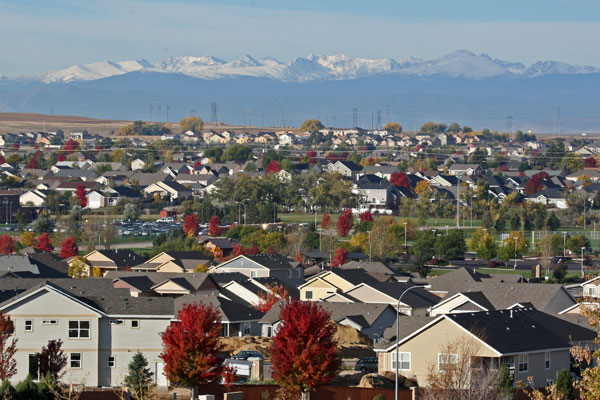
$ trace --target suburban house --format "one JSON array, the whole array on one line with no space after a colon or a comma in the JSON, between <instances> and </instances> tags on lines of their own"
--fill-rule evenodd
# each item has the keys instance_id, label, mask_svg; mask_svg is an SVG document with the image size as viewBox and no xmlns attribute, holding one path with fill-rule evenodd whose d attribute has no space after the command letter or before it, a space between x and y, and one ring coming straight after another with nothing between
<instances>
[{"instance_id":1,"label":"suburban house","mask_svg":"<svg viewBox=\"0 0 600 400\"><path fill-rule=\"evenodd\" d=\"M147 186L143 191L145 195L152 196L157 195L161 197L169 197L173 199L184 199L192 197L192 191L179 183L172 181L160 181Z\"/></svg>"},{"instance_id":2,"label":"suburban house","mask_svg":"<svg viewBox=\"0 0 600 400\"><path fill-rule=\"evenodd\" d=\"M27 206L31 205L37 207L43 207L45 203L47 195L47 191L34 189L35 190L30 190L23 193L19 196L19 203L23 206Z\"/></svg>"},{"instance_id":3,"label":"suburban house","mask_svg":"<svg viewBox=\"0 0 600 400\"><path fill-rule=\"evenodd\" d=\"M84 256L86 262L89 267L87 272L90 276L94 275L94 269L103 277L109 270L124 270L138 265L144 262L145 258L128 249L121 249L119 250L94 250ZM75 258L68 261L69 267L74 263Z\"/></svg>"},{"instance_id":4,"label":"suburban house","mask_svg":"<svg viewBox=\"0 0 600 400\"><path fill-rule=\"evenodd\" d=\"M211 262L206 256L205 254L199 251L170 251L168 252L162 252L141 264L131 268L132 271L158 272L169 273L173 272L182 273L191 273L200 267L208 268L210 266Z\"/></svg>"},{"instance_id":5,"label":"suburban house","mask_svg":"<svg viewBox=\"0 0 600 400\"><path fill-rule=\"evenodd\" d=\"M327 172L332 173L336 172L346 177L351 178L353 181L362 169L362 167L353 162L349 161L343 161L339 160L332 163L327 164Z\"/></svg>"},{"instance_id":6,"label":"suburban house","mask_svg":"<svg viewBox=\"0 0 600 400\"><path fill-rule=\"evenodd\" d=\"M338 303L316 302L317 305L331 314L331 320L345 326L349 326L356 329L365 335L374 340L382 338L385 331L395 323L397 315L394 307L383 304L358 304ZM260 319L261 329L261 336L268 337L276 336L280 322L280 303L275 305Z\"/></svg>"},{"instance_id":7,"label":"suburban house","mask_svg":"<svg viewBox=\"0 0 600 400\"><path fill-rule=\"evenodd\" d=\"M254 278L267 277L276 278L287 285L298 286L304 282L304 267L298 263L293 263L283 256L278 254L258 254L256 255L240 255L222 263L209 269L209 273L223 273L238 272L249 277Z\"/></svg>"},{"instance_id":8,"label":"suburban house","mask_svg":"<svg viewBox=\"0 0 600 400\"><path fill-rule=\"evenodd\" d=\"M307 300L315 301L323 299L335 293L344 292L351 289L364 282L374 282L377 280L362 269L348 269L334 268L336 269L326 270L310 278L303 284L298 287L300 294L300 300L304 301Z\"/></svg>"},{"instance_id":9,"label":"suburban house","mask_svg":"<svg viewBox=\"0 0 600 400\"><path fill-rule=\"evenodd\" d=\"M485 366L495 369L502 363L509 368L515 385L518 381L537 387L544 387L552 383L562 369L571 370L570 349L574 344L591 344L596 336L594 331L531 308L518 308L520 309L482 312L446 314L433 319L424 319L404 322L404 317L400 319L400 333L396 351L396 326L391 327L386 334L386 340L379 343L376 349L379 360L379 372L383 373L396 370L396 354L398 354L398 369L402 375L416 379L421 387L428 387L427 375L431 367L441 371L447 364L457 364L462 357L468 357L472 366L479 368Z\"/></svg>"},{"instance_id":10,"label":"suburban house","mask_svg":"<svg viewBox=\"0 0 600 400\"><path fill-rule=\"evenodd\" d=\"M24 380L28 373L39 380L36 353L51 340L63 340L62 349L67 357L66 365L64 382L89 386L120 386L128 372L128 365L135 353L140 350L148 360L156 385L167 386L167 381L163 372L164 364L159 357L163 347L160 335L168 326L174 317L173 298L129 297L127 290L113 288L109 280L99 279L61 279L46 281L23 279L18 283L31 286L15 291L15 283L0 280L4 300L0 305L0 309L9 315L14 322L18 339L16 352L17 372L10 380L14 383Z\"/></svg>"},{"instance_id":11,"label":"suburban house","mask_svg":"<svg viewBox=\"0 0 600 400\"><path fill-rule=\"evenodd\" d=\"M474 176L472 175L478 176L482 174L482 170L479 164L464 164L456 163L448 168L448 173L451 175L457 175L461 174L463 176Z\"/></svg>"}]
</instances>

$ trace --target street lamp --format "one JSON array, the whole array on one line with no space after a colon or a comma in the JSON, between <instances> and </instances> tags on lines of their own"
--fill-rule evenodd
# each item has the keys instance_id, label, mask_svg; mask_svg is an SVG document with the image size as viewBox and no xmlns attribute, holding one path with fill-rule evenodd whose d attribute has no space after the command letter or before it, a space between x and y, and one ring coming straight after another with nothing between
<instances>
[{"instance_id":1,"label":"street lamp","mask_svg":"<svg viewBox=\"0 0 600 400\"><path fill-rule=\"evenodd\" d=\"M518 237L516 236L514 237L515 245L515 259L514 268L516 271L517 267L517 247Z\"/></svg>"},{"instance_id":2,"label":"street lamp","mask_svg":"<svg viewBox=\"0 0 600 400\"><path fill-rule=\"evenodd\" d=\"M247 223L246 221L247 219L247 208L245 202L247 199L246 200L238 201L235 202L238 203L238 221L241 222L240 210L240 206L241 204L244 208L244 225L248 224Z\"/></svg>"},{"instance_id":3,"label":"street lamp","mask_svg":"<svg viewBox=\"0 0 600 400\"><path fill-rule=\"evenodd\" d=\"M398 299L397 308L397 318L396 323L397 327L396 332L396 366L395 371L396 369L395 384L395 400L398 400L398 389L399 383L398 385L399 365L399 309L401 300L405 293L413 289L418 288L423 288L428 286L411 286L405 290L401 293Z\"/></svg>"},{"instance_id":4,"label":"street lamp","mask_svg":"<svg viewBox=\"0 0 600 400\"><path fill-rule=\"evenodd\" d=\"M372 260L372 255L371 257L372 252L371 241L371 231L368 231L369 245L369 262L373 261Z\"/></svg>"},{"instance_id":5,"label":"street lamp","mask_svg":"<svg viewBox=\"0 0 600 400\"><path fill-rule=\"evenodd\" d=\"M584 255L585 247L581 247L581 278L583 279L585 278L584 271Z\"/></svg>"},{"instance_id":6,"label":"street lamp","mask_svg":"<svg viewBox=\"0 0 600 400\"><path fill-rule=\"evenodd\" d=\"M563 233L563 257L567 256L566 255L566 236L567 232L565 231L561 232Z\"/></svg>"},{"instance_id":7,"label":"street lamp","mask_svg":"<svg viewBox=\"0 0 600 400\"><path fill-rule=\"evenodd\" d=\"M404 228L404 248L406 251L407 247L407 221L405 221L403 222Z\"/></svg>"}]
</instances>

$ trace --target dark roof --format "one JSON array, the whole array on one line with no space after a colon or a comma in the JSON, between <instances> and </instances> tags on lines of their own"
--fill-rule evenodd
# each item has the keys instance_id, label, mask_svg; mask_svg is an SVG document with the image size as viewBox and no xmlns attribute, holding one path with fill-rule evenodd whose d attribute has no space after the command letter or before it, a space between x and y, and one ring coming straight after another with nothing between
<instances>
[{"instance_id":1,"label":"dark roof","mask_svg":"<svg viewBox=\"0 0 600 400\"><path fill-rule=\"evenodd\" d=\"M243 255L245 257L269 269L289 269L293 267L289 260L285 257L276 253L271 254Z\"/></svg>"},{"instance_id":2,"label":"dark roof","mask_svg":"<svg viewBox=\"0 0 600 400\"><path fill-rule=\"evenodd\" d=\"M448 314L447 317L475 335L502 354L523 352L540 351L549 349L570 348L573 342L593 340L597 336L595 332L578 325L533 309L514 309L485 312Z\"/></svg>"},{"instance_id":3,"label":"dark roof","mask_svg":"<svg viewBox=\"0 0 600 400\"><path fill-rule=\"evenodd\" d=\"M258 320L265 314L244 302L234 301L218 295L214 292L198 292L179 297L174 300L175 306L175 310L178 311L186 304L200 303L206 305L212 305L216 307L221 314L223 319L232 322ZM228 293L227 294L234 300L236 297Z\"/></svg>"},{"instance_id":4,"label":"dark roof","mask_svg":"<svg viewBox=\"0 0 600 400\"><path fill-rule=\"evenodd\" d=\"M199 237L199 243L204 244L209 242L215 245L219 248L223 250L228 250L233 249L233 244L239 244L238 240L220 237L215 237L205 236L203 237Z\"/></svg>"},{"instance_id":5,"label":"dark roof","mask_svg":"<svg viewBox=\"0 0 600 400\"><path fill-rule=\"evenodd\" d=\"M206 260L207 258L206 254L203 253L199 251L167 251L166 254L172 257L176 260Z\"/></svg>"},{"instance_id":6,"label":"dark roof","mask_svg":"<svg viewBox=\"0 0 600 400\"><path fill-rule=\"evenodd\" d=\"M141 193L139 191L127 186L121 186L117 187L113 187L112 189L119 194L120 197L135 198L143 197Z\"/></svg>"},{"instance_id":7,"label":"dark roof","mask_svg":"<svg viewBox=\"0 0 600 400\"><path fill-rule=\"evenodd\" d=\"M125 267L129 266L132 267L141 264L146 261L146 258L139 255L131 250L127 249L118 249L116 250L96 250L101 254L110 259L115 263L117 267Z\"/></svg>"},{"instance_id":8,"label":"dark roof","mask_svg":"<svg viewBox=\"0 0 600 400\"><path fill-rule=\"evenodd\" d=\"M376 175L372 174L366 174L361 176L358 180L358 184L361 185L369 183L372 184L379 184L382 180L382 178Z\"/></svg>"},{"instance_id":9,"label":"dark roof","mask_svg":"<svg viewBox=\"0 0 600 400\"><path fill-rule=\"evenodd\" d=\"M488 310L494 310L495 308L492 304L482 292L462 292L461 294L467 297L474 302Z\"/></svg>"},{"instance_id":10,"label":"dark roof","mask_svg":"<svg viewBox=\"0 0 600 400\"><path fill-rule=\"evenodd\" d=\"M339 162L352 171L361 171L362 169L362 167L351 161L345 161L339 160Z\"/></svg>"},{"instance_id":11,"label":"dark roof","mask_svg":"<svg viewBox=\"0 0 600 400\"><path fill-rule=\"evenodd\" d=\"M402 299L402 303L409 305L412 308L427 308L438 303L441 299L441 298L431 293L424 288L419 288L417 289L413 289L405 293ZM407 288L414 286L413 284L394 282L377 282L375 283L368 283L369 286L395 299L397 299Z\"/></svg>"}]
</instances>

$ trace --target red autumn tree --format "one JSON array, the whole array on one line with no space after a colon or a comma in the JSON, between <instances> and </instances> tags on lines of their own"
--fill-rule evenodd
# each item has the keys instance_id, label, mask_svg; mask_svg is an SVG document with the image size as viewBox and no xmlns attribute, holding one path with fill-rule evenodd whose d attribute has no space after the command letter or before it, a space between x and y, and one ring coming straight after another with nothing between
<instances>
[{"instance_id":1,"label":"red autumn tree","mask_svg":"<svg viewBox=\"0 0 600 400\"><path fill-rule=\"evenodd\" d=\"M346 237L352 227L353 223L353 218L352 213L350 209L345 209L342 215L338 218L337 227L337 231L338 235L342 237Z\"/></svg>"},{"instance_id":2,"label":"red autumn tree","mask_svg":"<svg viewBox=\"0 0 600 400\"><path fill-rule=\"evenodd\" d=\"M316 164L316 159L317 155L316 151L312 150L311 150L306 153L306 157L308 158L310 164Z\"/></svg>"},{"instance_id":3,"label":"red autumn tree","mask_svg":"<svg viewBox=\"0 0 600 400\"><path fill-rule=\"evenodd\" d=\"M359 214L360 221L363 222L373 222L373 218L371 212L367 210L367 211L364 212Z\"/></svg>"},{"instance_id":4,"label":"red autumn tree","mask_svg":"<svg viewBox=\"0 0 600 400\"><path fill-rule=\"evenodd\" d=\"M189 237L194 237L198 235L198 220L196 214L188 214L184 219L183 229L185 234Z\"/></svg>"},{"instance_id":5,"label":"red autumn tree","mask_svg":"<svg viewBox=\"0 0 600 400\"><path fill-rule=\"evenodd\" d=\"M56 340L49 340L47 346L43 346L41 352L36 354L41 375L44 376L49 373L56 381L64 374L64 371L61 375L61 371L66 367L68 359L65 353L62 349L63 340L60 339Z\"/></svg>"},{"instance_id":6,"label":"red autumn tree","mask_svg":"<svg viewBox=\"0 0 600 400\"><path fill-rule=\"evenodd\" d=\"M78 247L73 236L70 236L63 241L61 246L60 257L63 258L67 258L77 256L78 252Z\"/></svg>"},{"instance_id":7,"label":"red autumn tree","mask_svg":"<svg viewBox=\"0 0 600 400\"><path fill-rule=\"evenodd\" d=\"M584 160L584 167L587 168L593 168L597 167L597 163L595 158L593 157L589 157Z\"/></svg>"},{"instance_id":8,"label":"red autumn tree","mask_svg":"<svg viewBox=\"0 0 600 400\"><path fill-rule=\"evenodd\" d=\"M322 217L321 227L325 230L329 230L331 227L331 220L330 216L326 213L324 213Z\"/></svg>"},{"instance_id":9,"label":"red autumn tree","mask_svg":"<svg viewBox=\"0 0 600 400\"><path fill-rule=\"evenodd\" d=\"M535 194L539 192L543 189L543 180L549 178L549 175L545 172L542 171L533 175L526 183L524 189L525 194L530 195Z\"/></svg>"},{"instance_id":10,"label":"red autumn tree","mask_svg":"<svg viewBox=\"0 0 600 400\"><path fill-rule=\"evenodd\" d=\"M1 154L0 155L0 164L2 164L6 163L6 161L5 157Z\"/></svg>"},{"instance_id":11,"label":"red autumn tree","mask_svg":"<svg viewBox=\"0 0 600 400\"><path fill-rule=\"evenodd\" d=\"M64 144L64 149L70 154L72 153L79 148L79 143L75 140L71 138Z\"/></svg>"},{"instance_id":12,"label":"red autumn tree","mask_svg":"<svg viewBox=\"0 0 600 400\"><path fill-rule=\"evenodd\" d=\"M295 261L298 262L302 262L304 261L304 257L302 253L298 251L295 256Z\"/></svg>"},{"instance_id":13,"label":"red autumn tree","mask_svg":"<svg viewBox=\"0 0 600 400\"><path fill-rule=\"evenodd\" d=\"M36 248L39 250L50 253L52 252L53 248L51 241L50 235L47 233L42 233L38 239L37 240Z\"/></svg>"},{"instance_id":14,"label":"red autumn tree","mask_svg":"<svg viewBox=\"0 0 600 400\"><path fill-rule=\"evenodd\" d=\"M334 267L338 267L346 262L347 257L348 253L346 249L342 248L339 248L335 250L335 254L333 258L332 257L331 266Z\"/></svg>"},{"instance_id":15,"label":"red autumn tree","mask_svg":"<svg viewBox=\"0 0 600 400\"><path fill-rule=\"evenodd\" d=\"M15 240L10 235L6 234L5 234L1 236L0 237L0 254L6 255L11 254L15 252Z\"/></svg>"},{"instance_id":16,"label":"red autumn tree","mask_svg":"<svg viewBox=\"0 0 600 400\"><path fill-rule=\"evenodd\" d=\"M57 161L60 162L66 161L66 156L62 153L57 156Z\"/></svg>"},{"instance_id":17,"label":"red autumn tree","mask_svg":"<svg viewBox=\"0 0 600 400\"><path fill-rule=\"evenodd\" d=\"M212 215L209 221L209 229L208 231L209 235L215 237L215 236L219 236L221 234L221 230L220 225L219 227L220 222L219 218L215 215Z\"/></svg>"},{"instance_id":18,"label":"red autumn tree","mask_svg":"<svg viewBox=\"0 0 600 400\"><path fill-rule=\"evenodd\" d=\"M78 184L76 188L76 196L78 197L80 206L82 207L86 207L87 206L87 202L86 191L85 186L82 184Z\"/></svg>"},{"instance_id":19,"label":"red autumn tree","mask_svg":"<svg viewBox=\"0 0 600 400\"><path fill-rule=\"evenodd\" d=\"M26 168L34 169L38 169L39 167L39 165L36 157L31 157L29 160L28 165L27 163Z\"/></svg>"},{"instance_id":20,"label":"red autumn tree","mask_svg":"<svg viewBox=\"0 0 600 400\"><path fill-rule=\"evenodd\" d=\"M220 377L222 368L219 363L218 354L221 349L219 342L219 337L222 327L220 322L221 318L217 309L211 305L195 304L185 304L182 309L178 312L177 321L172 323L161 335L163 343L163 351L159 356L165 363L164 371L167 377L171 382L190 386L202 385L214 382Z\"/></svg>"},{"instance_id":21,"label":"red autumn tree","mask_svg":"<svg viewBox=\"0 0 600 400\"><path fill-rule=\"evenodd\" d=\"M410 183L407 175L403 172L395 172L390 176L390 181L393 185L403 187L407 189L410 189Z\"/></svg>"},{"instance_id":22,"label":"red autumn tree","mask_svg":"<svg viewBox=\"0 0 600 400\"><path fill-rule=\"evenodd\" d=\"M289 294L286 288L282 285L276 284L272 285L266 284L267 292L258 292L259 302L255 307L255 308L264 313L268 312L273 306L275 304L280 301L285 301L289 299Z\"/></svg>"},{"instance_id":23,"label":"red autumn tree","mask_svg":"<svg viewBox=\"0 0 600 400\"><path fill-rule=\"evenodd\" d=\"M285 303L281 308L279 329L273 341L271 352L271 360L273 371L273 378L282 385L292 390L301 391L303 400L310 399L310 391L319 386L329 383L337 374L340 369L341 363L334 336L336 329L330 319L330 314L313 302L302 302L295 299Z\"/></svg>"},{"instance_id":24,"label":"red autumn tree","mask_svg":"<svg viewBox=\"0 0 600 400\"><path fill-rule=\"evenodd\" d=\"M0 380L9 379L17 373L17 368L16 361L14 357L17 350L16 346L18 339L13 336L15 330L13 322L8 315L0 311ZM11 343L9 345L9 340L13 335Z\"/></svg>"},{"instance_id":25,"label":"red autumn tree","mask_svg":"<svg viewBox=\"0 0 600 400\"><path fill-rule=\"evenodd\" d=\"M272 173L276 173L280 171L281 171L281 167L280 163L276 160L271 160L267 165L265 171L266 175L268 175Z\"/></svg>"},{"instance_id":26,"label":"red autumn tree","mask_svg":"<svg viewBox=\"0 0 600 400\"><path fill-rule=\"evenodd\" d=\"M18 143L13 143L12 147L14 151L15 150L19 150L20 146Z\"/></svg>"},{"instance_id":27,"label":"red autumn tree","mask_svg":"<svg viewBox=\"0 0 600 400\"><path fill-rule=\"evenodd\" d=\"M228 364L223 367L222 377L223 385L225 388L228 393L235 383L237 368L233 367L229 364Z\"/></svg>"},{"instance_id":28,"label":"red autumn tree","mask_svg":"<svg viewBox=\"0 0 600 400\"><path fill-rule=\"evenodd\" d=\"M198 160L194 163L193 168L194 170L199 169L201 168L199 167L203 167L202 166L201 160Z\"/></svg>"}]
</instances>

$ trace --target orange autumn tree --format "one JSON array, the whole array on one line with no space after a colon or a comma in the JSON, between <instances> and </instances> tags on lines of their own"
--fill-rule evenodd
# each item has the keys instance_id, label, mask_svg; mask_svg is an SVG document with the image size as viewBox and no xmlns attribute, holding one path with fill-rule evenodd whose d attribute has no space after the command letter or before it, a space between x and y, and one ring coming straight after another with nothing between
<instances>
[{"instance_id":1,"label":"orange autumn tree","mask_svg":"<svg viewBox=\"0 0 600 400\"><path fill-rule=\"evenodd\" d=\"M283 304L281 308L280 324L271 349L271 358L274 380L289 389L301 392L303 400L310 400L310 391L319 386L327 384L336 377L341 367L341 361L334 336L337 329L330 319L330 314L313 302L304 302L294 299Z\"/></svg>"},{"instance_id":2,"label":"orange autumn tree","mask_svg":"<svg viewBox=\"0 0 600 400\"><path fill-rule=\"evenodd\" d=\"M266 284L267 292L258 292L259 302L255 307L255 308L264 313L268 312L273 306L275 304L280 301L284 301L289 298L289 294L287 290L283 285L275 284L272 285Z\"/></svg>"}]
</instances>

